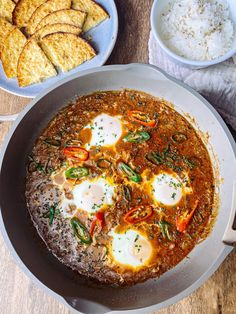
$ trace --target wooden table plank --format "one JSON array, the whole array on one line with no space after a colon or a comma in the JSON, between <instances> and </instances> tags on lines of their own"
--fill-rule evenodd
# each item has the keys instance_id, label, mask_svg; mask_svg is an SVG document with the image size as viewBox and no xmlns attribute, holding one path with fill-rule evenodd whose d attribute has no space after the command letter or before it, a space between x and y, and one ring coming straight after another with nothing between
<instances>
[{"instance_id":1,"label":"wooden table plank","mask_svg":"<svg viewBox=\"0 0 236 314\"><path fill-rule=\"evenodd\" d=\"M29 278L24 274L21 271L10 256L1 236L0 237L0 314L7 314L69 314L68 309L57 301L49 296L42 290L33 284ZM236 302L235 298L236 290L236 253L232 252L214 275L200 288L190 296L181 301L176 304L158 312L160 314L200 314L204 313L211 314L236 314ZM139 62L148 63L148 48L147 44L150 30L149 17L152 0L116 0L119 13L119 20L120 24L118 40L114 50L107 64ZM30 100L14 96L0 90L0 113L15 113L22 109ZM0 126L0 145L10 125L10 123L2 123Z\"/></svg>"},{"instance_id":2,"label":"wooden table plank","mask_svg":"<svg viewBox=\"0 0 236 314\"><path fill-rule=\"evenodd\" d=\"M125 64L135 62L148 63L148 41L150 29L149 17L152 0L118 0L116 1L119 17L119 33L117 41L114 49L107 63L108 64Z\"/></svg>"}]
</instances>

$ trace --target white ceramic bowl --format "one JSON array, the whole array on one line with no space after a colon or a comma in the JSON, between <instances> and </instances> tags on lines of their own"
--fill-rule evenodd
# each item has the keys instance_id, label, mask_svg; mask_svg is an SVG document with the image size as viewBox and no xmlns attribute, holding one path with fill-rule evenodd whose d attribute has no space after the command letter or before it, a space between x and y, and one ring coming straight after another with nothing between
<instances>
[{"instance_id":1,"label":"white ceramic bowl","mask_svg":"<svg viewBox=\"0 0 236 314\"><path fill-rule=\"evenodd\" d=\"M176 1L174 0L154 0L151 12L151 27L155 38L160 46L172 61L176 62L177 64L184 65L191 68L202 68L217 64L222 62L230 58L236 54L236 0L225 0L228 2L230 11L230 16L234 24L235 34L233 42L232 49L222 56L218 58L212 60L202 61L196 61L185 58L178 55L168 48L163 41L160 35L160 25L161 21L160 16L167 4Z\"/></svg>"}]
</instances>

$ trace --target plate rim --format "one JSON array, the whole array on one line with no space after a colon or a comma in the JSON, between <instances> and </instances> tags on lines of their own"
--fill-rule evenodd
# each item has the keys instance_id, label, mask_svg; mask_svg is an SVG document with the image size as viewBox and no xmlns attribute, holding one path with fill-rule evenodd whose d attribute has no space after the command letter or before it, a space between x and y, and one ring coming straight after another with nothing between
<instances>
[{"instance_id":1,"label":"plate rim","mask_svg":"<svg viewBox=\"0 0 236 314\"><path fill-rule=\"evenodd\" d=\"M110 56L113 50L117 40L119 25L118 14L117 7L115 1L116 0L109 0L110 3L113 15L113 24L114 26L112 32L111 40L106 51L106 52L100 62L99 62L94 66L91 67L92 68L96 67L100 67L104 65ZM24 93L24 89L18 91L14 91L11 87L9 88L2 86L0 81L0 89L13 95L26 98L31 99L36 97L43 92L44 89L43 89L37 93L31 93L30 91L26 94ZM59 78L59 76L58 75L58 80L49 86L45 87L46 90L58 82L65 79L65 77ZM81 71L79 70L74 73L68 76L67 78ZM39 83L42 84L47 81L46 80ZM90 67L87 69L84 69L86 70L90 69Z\"/></svg>"}]
</instances>

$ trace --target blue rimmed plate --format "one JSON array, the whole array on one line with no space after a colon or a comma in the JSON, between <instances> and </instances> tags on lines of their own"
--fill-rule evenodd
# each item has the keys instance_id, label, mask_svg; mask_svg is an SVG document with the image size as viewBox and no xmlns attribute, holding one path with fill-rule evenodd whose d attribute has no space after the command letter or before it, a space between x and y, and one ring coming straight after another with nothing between
<instances>
[{"instance_id":1,"label":"blue rimmed plate","mask_svg":"<svg viewBox=\"0 0 236 314\"><path fill-rule=\"evenodd\" d=\"M97 0L96 2L102 5L106 10L109 14L110 18L106 20L88 32L84 34L84 38L92 38L92 45L95 49L97 53L96 57L91 60L86 62L70 71L66 73L61 72L56 76L37 84L31 85L27 87L22 88L18 86L17 79L9 79L5 76L3 68L0 62L0 88L13 94L24 97L34 98L41 92L55 83L80 71L99 66L103 65L107 60L111 53L114 47L116 41L118 30L118 19L116 6L113 0Z\"/></svg>"}]
</instances>

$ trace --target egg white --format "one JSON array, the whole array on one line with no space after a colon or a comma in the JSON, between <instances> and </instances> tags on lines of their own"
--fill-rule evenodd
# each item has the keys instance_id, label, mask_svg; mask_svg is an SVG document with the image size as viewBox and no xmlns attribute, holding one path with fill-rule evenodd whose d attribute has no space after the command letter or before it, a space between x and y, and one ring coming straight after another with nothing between
<instances>
[{"instance_id":1,"label":"egg white","mask_svg":"<svg viewBox=\"0 0 236 314\"><path fill-rule=\"evenodd\" d=\"M93 146L110 146L115 145L122 135L122 124L120 119L116 115L116 117L105 114L100 114L94 119L89 127L91 129L92 135L90 142L86 146L87 150L88 149Z\"/></svg>"},{"instance_id":2,"label":"egg white","mask_svg":"<svg viewBox=\"0 0 236 314\"><path fill-rule=\"evenodd\" d=\"M153 192L153 196L156 201L168 206L173 206L180 202L181 198L182 198L184 193L183 184L181 180L177 175L173 175L166 173L162 173L154 177L154 179L152 183Z\"/></svg>"},{"instance_id":3,"label":"egg white","mask_svg":"<svg viewBox=\"0 0 236 314\"><path fill-rule=\"evenodd\" d=\"M70 200L65 197L65 194L63 194L61 204L62 212L65 217L72 217L78 209L85 211L89 214L94 214L105 206L108 205L112 205L113 201L114 192L115 186L107 181L107 180L103 178L99 178L94 180L85 180L78 184L74 186L71 190L72 196L73 194L73 199ZM68 210L71 204L74 208L75 206L75 210Z\"/></svg>"},{"instance_id":4,"label":"egg white","mask_svg":"<svg viewBox=\"0 0 236 314\"><path fill-rule=\"evenodd\" d=\"M124 265L124 266L139 267L146 265L152 254L152 246L149 240L138 232L134 230L129 229L124 233L116 233L115 230L111 231L110 234L112 237L112 245L111 243L112 251L112 258L114 262Z\"/></svg>"}]
</instances>

